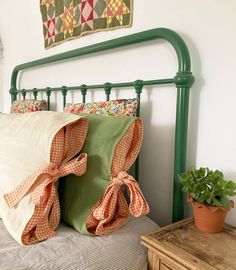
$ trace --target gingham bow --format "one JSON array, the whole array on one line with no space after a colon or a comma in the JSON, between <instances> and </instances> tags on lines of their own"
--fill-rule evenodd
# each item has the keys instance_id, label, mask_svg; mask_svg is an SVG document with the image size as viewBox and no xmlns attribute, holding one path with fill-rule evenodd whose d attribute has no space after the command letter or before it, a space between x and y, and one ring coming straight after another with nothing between
<instances>
[{"instance_id":1,"label":"gingham bow","mask_svg":"<svg viewBox=\"0 0 236 270\"><path fill-rule=\"evenodd\" d=\"M74 174L79 176L85 173L87 164L87 154L81 154L79 157L75 158L68 162L63 163L59 165L55 163L50 163L42 167L30 176L28 177L10 192L5 194L4 197L9 207L11 208L17 205L27 193L33 192L33 200L36 205L42 202L45 197L44 195L47 191L47 186L58 180L58 178L65 176L69 174Z\"/></svg>"},{"instance_id":2,"label":"gingham bow","mask_svg":"<svg viewBox=\"0 0 236 270\"><path fill-rule=\"evenodd\" d=\"M111 182L107 188L104 194L92 212L92 216L98 222L95 234L103 235L106 234L114 229L113 226L123 225L124 221L128 216L129 211L133 216L138 217L142 215L146 215L149 211L149 207L142 193L138 184L134 178L130 175L123 171L121 171ZM122 191L124 184L128 187L130 198L130 203L128 207L128 205ZM115 225L111 223L109 227L108 223L114 219L114 216L119 212L120 219L120 225L118 220ZM106 225L108 225L105 229Z\"/></svg>"}]
</instances>

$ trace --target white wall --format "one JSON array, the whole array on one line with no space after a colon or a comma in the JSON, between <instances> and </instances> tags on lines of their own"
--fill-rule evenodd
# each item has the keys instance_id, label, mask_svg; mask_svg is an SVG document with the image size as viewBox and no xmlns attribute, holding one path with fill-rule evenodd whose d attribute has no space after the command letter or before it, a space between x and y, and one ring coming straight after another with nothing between
<instances>
[{"instance_id":1,"label":"white wall","mask_svg":"<svg viewBox=\"0 0 236 270\"><path fill-rule=\"evenodd\" d=\"M3 67L2 63L3 53L3 48L2 43L0 38L0 112L2 107L3 107L3 86L2 71L2 65Z\"/></svg>"},{"instance_id":2,"label":"white wall","mask_svg":"<svg viewBox=\"0 0 236 270\"><path fill-rule=\"evenodd\" d=\"M148 29L159 27L171 28L180 34L185 40L189 48L192 59L193 72L196 80L191 92L190 111L190 121L188 151L188 166L194 164L222 170L228 178L236 179L235 163L236 159L236 129L235 124L236 108L235 104L236 98L235 84L234 80L236 67L236 18L235 14L236 2L232 0L224 1L207 0L203 1L185 0L178 1L170 0L160 1L152 0L146 1L136 0L134 4L134 20L132 28L94 34L65 43L48 50L43 49L43 35L38 0L28 0L14 1L0 0L0 34L4 48L4 56L2 66L4 103L0 103L0 110L9 111L10 99L8 92L10 85L10 75L14 66L24 62L121 36ZM46 68L42 68L24 73L21 79L20 87L29 87L74 85L104 82L109 81L114 82L139 79L153 79L165 77L173 77L177 68L176 58L173 50L170 45L163 42L151 42L145 46L138 46L95 56L83 57L82 59ZM142 101L142 112L145 124L145 135L141 158L141 184L152 210L151 215L160 225L170 222L171 213L172 195L173 148L175 99L175 87L162 87L145 88ZM228 216L228 223L236 225L236 211L232 210ZM127 95L120 91L118 95L113 95L114 98ZM100 92L89 98L101 97ZM77 100L78 96L74 95L73 100Z\"/></svg>"}]
</instances>

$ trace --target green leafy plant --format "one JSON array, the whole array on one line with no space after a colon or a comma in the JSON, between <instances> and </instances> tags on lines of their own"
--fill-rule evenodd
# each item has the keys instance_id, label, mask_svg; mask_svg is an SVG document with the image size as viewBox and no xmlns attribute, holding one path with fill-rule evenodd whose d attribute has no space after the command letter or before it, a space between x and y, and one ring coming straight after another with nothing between
<instances>
[{"instance_id":1,"label":"green leafy plant","mask_svg":"<svg viewBox=\"0 0 236 270\"><path fill-rule=\"evenodd\" d=\"M226 196L232 196L236 195L236 184L232 181L224 179L224 176L222 172L217 170L213 171L208 168L203 168L197 169L193 166L190 170L179 175L179 179L183 186L182 190L187 193L195 200L200 203L207 204L214 206L222 207L226 208L230 208L230 201Z\"/></svg>"}]
</instances>

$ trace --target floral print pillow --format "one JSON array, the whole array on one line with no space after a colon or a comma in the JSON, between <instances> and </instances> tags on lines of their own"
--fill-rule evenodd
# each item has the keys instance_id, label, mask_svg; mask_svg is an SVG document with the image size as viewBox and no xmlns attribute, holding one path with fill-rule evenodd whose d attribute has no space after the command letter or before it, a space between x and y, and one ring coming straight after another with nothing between
<instances>
[{"instance_id":1,"label":"floral print pillow","mask_svg":"<svg viewBox=\"0 0 236 270\"><path fill-rule=\"evenodd\" d=\"M79 113L97 114L105 116L136 116L137 112L138 105L138 101L135 97L135 99L122 99L107 101L100 102L86 103L82 103L72 104L70 103L66 104L65 109L64 107L64 112Z\"/></svg>"},{"instance_id":2,"label":"floral print pillow","mask_svg":"<svg viewBox=\"0 0 236 270\"><path fill-rule=\"evenodd\" d=\"M13 113L24 113L29 112L42 111L46 110L46 106L47 104L46 100L38 100L28 99L26 100L17 100L12 103L10 112Z\"/></svg>"}]
</instances>

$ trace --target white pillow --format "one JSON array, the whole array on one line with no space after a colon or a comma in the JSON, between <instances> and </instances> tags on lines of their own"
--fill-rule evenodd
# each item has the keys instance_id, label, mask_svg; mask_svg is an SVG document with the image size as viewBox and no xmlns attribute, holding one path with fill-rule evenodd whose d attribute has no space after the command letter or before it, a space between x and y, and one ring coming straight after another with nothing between
<instances>
[{"instance_id":1,"label":"white pillow","mask_svg":"<svg viewBox=\"0 0 236 270\"><path fill-rule=\"evenodd\" d=\"M69 113L49 112L44 112L38 112L22 114L0 114L0 211L2 219L9 233L21 244L29 244L36 243L49 237L54 235L60 218L60 213L57 193L53 181L57 179L64 173L71 169L72 164L78 175L84 173L86 169L87 155L82 155L71 163L67 163L82 149L87 133L88 123L87 119L77 115ZM31 186L29 191L14 202L13 199L19 195L20 190L27 190L26 185ZM32 180L33 185L27 185Z\"/></svg>"}]
</instances>

